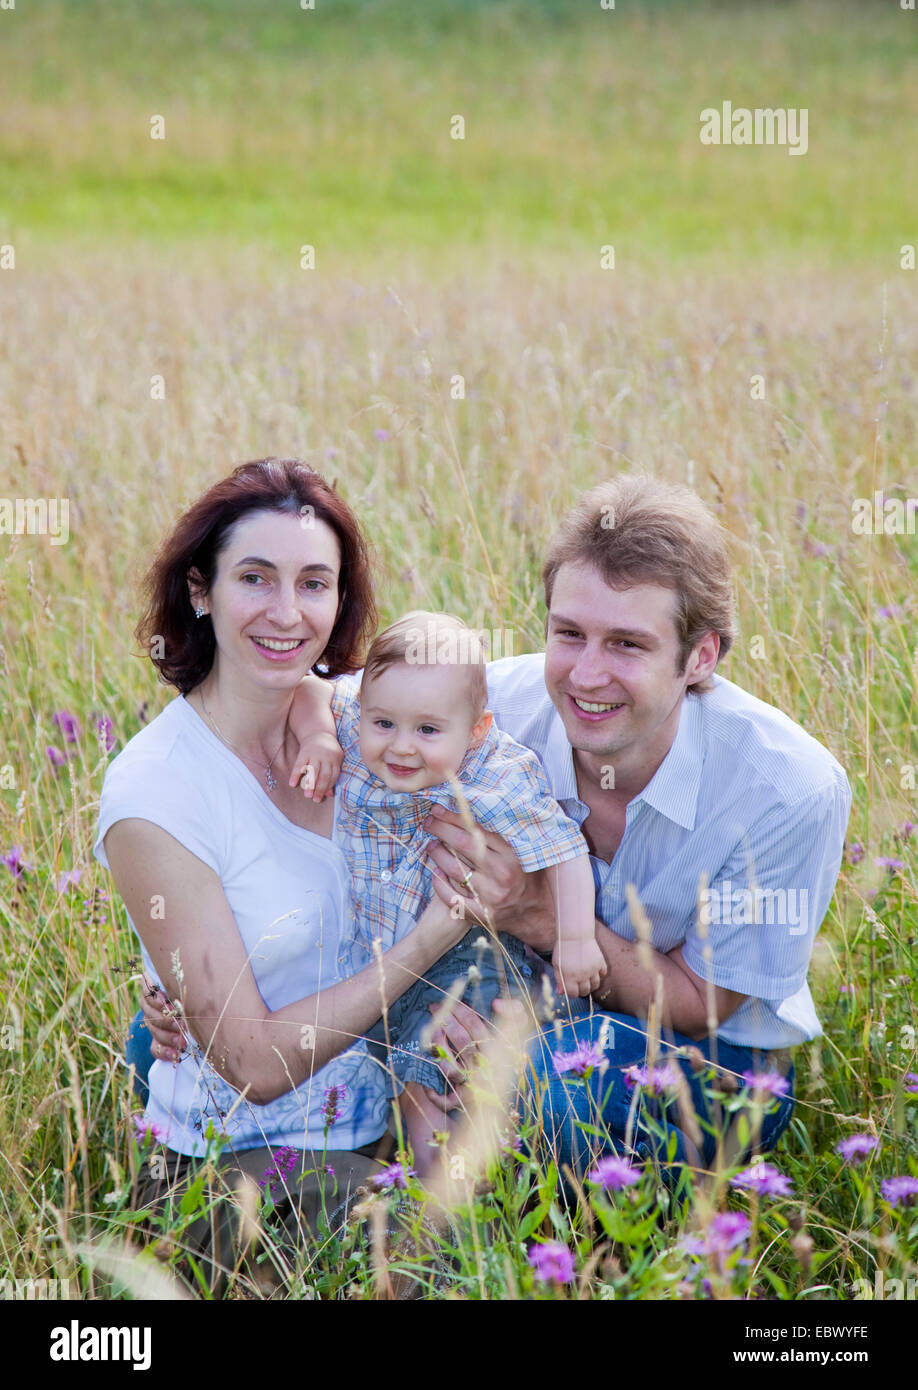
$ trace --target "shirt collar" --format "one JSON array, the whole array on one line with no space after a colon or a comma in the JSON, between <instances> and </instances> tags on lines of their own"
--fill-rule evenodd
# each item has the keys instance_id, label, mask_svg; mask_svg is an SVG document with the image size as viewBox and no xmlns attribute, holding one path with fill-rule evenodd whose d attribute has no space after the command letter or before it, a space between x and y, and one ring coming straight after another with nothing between
<instances>
[{"instance_id":1,"label":"shirt collar","mask_svg":"<svg viewBox=\"0 0 918 1390\"><path fill-rule=\"evenodd\" d=\"M658 812L687 830L694 829L704 756L703 743L703 696L687 694L683 697L678 728L670 749L654 775L635 800L644 802Z\"/></svg>"},{"instance_id":2,"label":"shirt collar","mask_svg":"<svg viewBox=\"0 0 918 1390\"><path fill-rule=\"evenodd\" d=\"M702 696L687 695L683 698L677 732L669 751L654 775L633 801L644 803L687 830L694 829L704 756ZM555 710L547 740L545 762L555 799L559 801L580 801L572 752L561 718Z\"/></svg>"}]
</instances>

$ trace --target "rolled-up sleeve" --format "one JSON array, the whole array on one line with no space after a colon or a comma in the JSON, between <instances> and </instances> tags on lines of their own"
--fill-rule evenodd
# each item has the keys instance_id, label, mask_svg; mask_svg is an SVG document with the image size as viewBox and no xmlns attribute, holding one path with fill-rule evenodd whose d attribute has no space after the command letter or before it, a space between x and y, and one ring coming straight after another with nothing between
<instances>
[{"instance_id":1,"label":"rolled-up sleeve","mask_svg":"<svg viewBox=\"0 0 918 1390\"><path fill-rule=\"evenodd\" d=\"M766 999L780 999L791 995L804 984L815 937L829 907L839 872L851 801L850 787L842 771L829 786L792 804L770 807L736 844L733 854L709 884L700 913L694 913L687 928L683 956L688 967L701 978L723 988Z\"/></svg>"}]
</instances>

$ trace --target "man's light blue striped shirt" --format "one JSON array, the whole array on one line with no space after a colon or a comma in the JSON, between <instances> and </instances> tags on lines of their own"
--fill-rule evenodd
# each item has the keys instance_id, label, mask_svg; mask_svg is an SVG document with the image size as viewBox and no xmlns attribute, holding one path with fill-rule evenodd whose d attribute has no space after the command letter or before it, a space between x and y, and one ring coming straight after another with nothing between
<instances>
[{"instance_id":1,"label":"man's light blue striped shirt","mask_svg":"<svg viewBox=\"0 0 918 1390\"><path fill-rule=\"evenodd\" d=\"M652 946L665 954L683 943L685 963L700 977L750 997L719 1027L717 1035L734 1044L767 1049L788 1047L821 1033L806 977L815 937L831 901L840 866L851 800L847 775L833 756L789 717L717 675L712 691L684 696L677 733L667 756L642 792L627 805L625 834L610 864L591 855L597 891L596 914L612 931L629 940L636 939L625 897L625 884L633 883L652 925ZM494 661L488 667L489 706L499 727L540 756L556 799L571 818L582 825L590 812L578 794L572 751L561 720L545 690L543 654ZM700 875L707 874L708 894L699 912Z\"/></svg>"}]
</instances>

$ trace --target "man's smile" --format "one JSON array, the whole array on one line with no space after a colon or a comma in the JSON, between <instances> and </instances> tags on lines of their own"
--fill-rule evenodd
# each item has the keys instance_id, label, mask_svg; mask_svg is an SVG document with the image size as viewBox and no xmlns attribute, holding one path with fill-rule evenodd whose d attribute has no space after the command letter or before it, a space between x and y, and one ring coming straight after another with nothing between
<instances>
[{"instance_id":1,"label":"man's smile","mask_svg":"<svg viewBox=\"0 0 918 1390\"><path fill-rule=\"evenodd\" d=\"M609 702L594 702L581 699L572 695L568 695L568 699L575 709L578 718L587 718L592 721L604 718L613 714L625 707L624 702L613 703Z\"/></svg>"}]
</instances>

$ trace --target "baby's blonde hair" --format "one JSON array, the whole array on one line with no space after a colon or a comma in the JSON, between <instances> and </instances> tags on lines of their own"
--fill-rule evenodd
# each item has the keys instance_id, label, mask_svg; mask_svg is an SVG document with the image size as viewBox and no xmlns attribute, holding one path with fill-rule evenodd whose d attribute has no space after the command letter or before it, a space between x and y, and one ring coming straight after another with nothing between
<instances>
[{"instance_id":1,"label":"baby's blonde hair","mask_svg":"<svg viewBox=\"0 0 918 1390\"><path fill-rule=\"evenodd\" d=\"M483 712L487 704L486 653L478 633L455 615L424 610L413 610L386 628L373 639L366 657L363 680L372 679L393 665L400 663L408 665L460 665L467 671L469 695L477 715Z\"/></svg>"}]
</instances>

